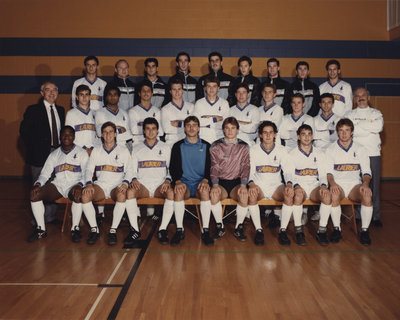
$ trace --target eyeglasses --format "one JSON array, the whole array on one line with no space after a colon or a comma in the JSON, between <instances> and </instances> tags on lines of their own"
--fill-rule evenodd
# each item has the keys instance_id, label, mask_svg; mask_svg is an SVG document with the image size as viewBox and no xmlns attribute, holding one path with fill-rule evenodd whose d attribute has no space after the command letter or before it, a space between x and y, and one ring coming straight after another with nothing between
<instances>
[{"instance_id":1,"label":"eyeglasses","mask_svg":"<svg viewBox=\"0 0 400 320\"><path fill-rule=\"evenodd\" d=\"M44 88L44 90L42 91L47 92L58 92L58 88Z\"/></svg>"}]
</instances>

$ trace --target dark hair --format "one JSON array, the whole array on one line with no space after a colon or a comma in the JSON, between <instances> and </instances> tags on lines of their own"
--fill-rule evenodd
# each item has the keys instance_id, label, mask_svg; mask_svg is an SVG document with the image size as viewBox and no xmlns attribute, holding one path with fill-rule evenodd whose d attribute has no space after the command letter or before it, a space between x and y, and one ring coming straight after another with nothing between
<instances>
[{"instance_id":1,"label":"dark hair","mask_svg":"<svg viewBox=\"0 0 400 320\"><path fill-rule=\"evenodd\" d=\"M148 64L152 62L155 63L156 67L160 66L159 65L158 60L156 58L152 57L145 59L144 64L144 65L146 68Z\"/></svg>"},{"instance_id":2,"label":"dark hair","mask_svg":"<svg viewBox=\"0 0 400 320\"><path fill-rule=\"evenodd\" d=\"M328 70L328 67L333 64L335 64L340 71L341 67L339 61L334 59L332 59L327 62L325 68L326 66L326 70Z\"/></svg>"},{"instance_id":3,"label":"dark hair","mask_svg":"<svg viewBox=\"0 0 400 320\"><path fill-rule=\"evenodd\" d=\"M269 121L265 121L261 122L261 123L258 128L258 133L259 135L263 133L263 129L268 126L272 127L275 134L276 132L277 134L278 130L276 124L274 122L267 120Z\"/></svg>"},{"instance_id":4,"label":"dark hair","mask_svg":"<svg viewBox=\"0 0 400 320\"><path fill-rule=\"evenodd\" d=\"M217 83L218 87L220 87L220 80L215 76L209 76L205 78L204 83L204 87L209 83Z\"/></svg>"},{"instance_id":5,"label":"dark hair","mask_svg":"<svg viewBox=\"0 0 400 320\"><path fill-rule=\"evenodd\" d=\"M151 117L148 117L144 119L143 124L143 132L144 134L144 130L146 126L146 125L153 124L155 124L157 128L158 131L159 127L159 124L157 120L155 118Z\"/></svg>"},{"instance_id":6,"label":"dark hair","mask_svg":"<svg viewBox=\"0 0 400 320\"><path fill-rule=\"evenodd\" d=\"M199 119L195 116L191 115L193 116L189 116L185 118L184 122L184 126L185 126L191 121L195 122L195 124L196 122L199 127L200 125Z\"/></svg>"},{"instance_id":7,"label":"dark hair","mask_svg":"<svg viewBox=\"0 0 400 320\"><path fill-rule=\"evenodd\" d=\"M292 95L290 101L293 101L293 98L301 98L303 103L305 102L305 100L304 96L300 93L296 93Z\"/></svg>"},{"instance_id":8,"label":"dark hair","mask_svg":"<svg viewBox=\"0 0 400 320\"><path fill-rule=\"evenodd\" d=\"M99 61L97 57L95 56L87 56L84 60L84 64L86 67L86 63L90 60L95 60L97 65L99 65Z\"/></svg>"},{"instance_id":9,"label":"dark hair","mask_svg":"<svg viewBox=\"0 0 400 320\"><path fill-rule=\"evenodd\" d=\"M115 133L117 133L117 129L115 124L113 122L109 121L108 121L104 123L103 124L101 127L101 133L103 133L104 129L107 127L112 127ZM104 140L102 136L101 135L101 140L103 144L104 142ZM116 143L116 136L114 140Z\"/></svg>"},{"instance_id":10,"label":"dark hair","mask_svg":"<svg viewBox=\"0 0 400 320\"><path fill-rule=\"evenodd\" d=\"M269 87L267 88L272 88L275 94L277 91L276 86L277 85L266 82L264 82L261 87L261 93L265 88Z\"/></svg>"},{"instance_id":11,"label":"dark hair","mask_svg":"<svg viewBox=\"0 0 400 320\"><path fill-rule=\"evenodd\" d=\"M191 61L191 59L190 55L186 52L182 51L183 52L179 52L176 56L176 62L179 62L179 57L184 55L185 56L187 57L189 62Z\"/></svg>"},{"instance_id":12,"label":"dark hair","mask_svg":"<svg viewBox=\"0 0 400 320\"><path fill-rule=\"evenodd\" d=\"M309 66L308 62L304 61L300 61L298 62L297 62L296 66L296 70L298 70L299 66L304 65L306 66L308 70L310 69Z\"/></svg>"},{"instance_id":13,"label":"dark hair","mask_svg":"<svg viewBox=\"0 0 400 320\"><path fill-rule=\"evenodd\" d=\"M313 132L312 127L310 125L306 124L302 124L297 130L297 135L301 135L300 134L302 130L307 130L311 131L312 134Z\"/></svg>"},{"instance_id":14,"label":"dark hair","mask_svg":"<svg viewBox=\"0 0 400 320\"><path fill-rule=\"evenodd\" d=\"M247 90L246 91L249 93L250 92L249 87L246 83L242 83L238 84L235 88L235 94L239 88L243 88Z\"/></svg>"},{"instance_id":15,"label":"dark hair","mask_svg":"<svg viewBox=\"0 0 400 320\"><path fill-rule=\"evenodd\" d=\"M127 60L125 59L119 59L115 64L115 69L117 69L118 64L121 62L125 62L128 66L129 68L129 64Z\"/></svg>"},{"instance_id":16,"label":"dark hair","mask_svg":"<svg viewBox=\"0 0 400 320\"><path fill-rule=\"evenodd\" d=\"M321 103L323 98L329 98L333 101L331 102L334 103L334 96L330 93L323 93L320 97L320 103Z\"/></svg>"},{"instance_id":17,"label":"dark hair","mask_svg":"<svg viewBox=\"0 0 400 320\"><path fill-rule=\"evenodd\" d=\"M267 62L267 67L269 63L272 62L276 62L278 67L280 66L280 63L278 59L273 57L273 58L268 59Z\"/></svg>"},{"instance_id":18,"label":"dark hair","mask_svg":"<svg viewBox=\"0 0 400 320\"><path fill-rule=\"evenodd\" d=\"M146 79L142 81L139 86L139 93L140 93L143 87L146 86L150 88L152 93L153 93L153 88L152 83L148 80Z\"/></svg>"},{"instance_id":19,"label":"dark hair","mask_svg":"<svg viewBox=\"0 0 400 320\"><path fill-rule=\"evenodd\" d=\"M89 91L89 94L91 94L91 89L86 85L82 85L84 84L80 85L76 88L75 92L76 96L81 92L84 91Z\"/></svg>"},{"instance_id":20,"label":"dark hair","mask_svg":"<svg viewBox=\"0 0 400 320\"><path fill-rule=\"evenodd\" d=\"M222 54L218 52L214 51L210 53L209 52L208 59L209 63L211 61L211 57L216 56L218 56L222 62L223 59Z\"/></svg>"},{"instance_id":21,"label":"dark hair","mask_svg":"<svg viewBox=\"0 0 400 320\"><path fill-rule=\"evenodd\" d=\"M72 126L66 125L67 126L63 126L60 131L60 136L62 135L64 131L68 130L72 131L75 136L75 130Z\"/></svg>"},{"instance_id":22,"label":"dark hair","mask_svg":"<svg viewBox=\"0 0 400 320\"><path fill-rule=\"evenodd\" d=\"M240 67L240 64L241 62L246 61L248 62L249 66L252 66L252 61L250 57L246 56L241 56L238 60L238 64L237 62L238 67ZM241 76L240 68L239 68L238 73L238 76ZM249 74L252 74L252 70L251 71L250 69Z\"/></svg>"},{"instance_id":23,"label":"dark hair","mask_svg":"<svg viewBox=\"0 0 400 320\"><path fill-rule=\"evenodd\" d=\"M174 77L174 79L173 77L169 83L169 86L171 90L173 84L180 84L182 87L183 89L183 82L180 78L176 77Z\"/></svg>"},{"instance_id":24,"label":"dark hair","mask_svg":"<svg viewBox=\"0 0 400 320\"><path fill-rule=\"evenodd\" d=\"M350 127L351 128L351 132L355 131L354 130L354 126L353 122L350 119L346 118L342 118L344 119L340 119L337 123L336 125L336 129L337 133L338 131L341 127L346 125Z\"/></svg>"},{"instance_id":25,"label":"dark hair","mask_svg":"<svg viewBox=\"0 0 400 320\"><path fill-rule=\"evenodd\" d=\"M235 126L236 126L237 129L239 129L239 123L235 117L227 117L223 122L222 126L223 130L227 124L231 124Z\"/></svg>"},{"instance_id":26,"label":"dark hair","mask_svg":"<svg viewBox=\"0 0 400 320\"><path fill-rule=\"evenodd\" d=\"M107 99L106 98L108 94L111 90L113 90L117 91L117 93L119 97L121 96L121 92L119 88L118 87L118 86L111 84L107 84L104 90L103 99L105 104L107 103Z\"/></svg>"}]
</instances>

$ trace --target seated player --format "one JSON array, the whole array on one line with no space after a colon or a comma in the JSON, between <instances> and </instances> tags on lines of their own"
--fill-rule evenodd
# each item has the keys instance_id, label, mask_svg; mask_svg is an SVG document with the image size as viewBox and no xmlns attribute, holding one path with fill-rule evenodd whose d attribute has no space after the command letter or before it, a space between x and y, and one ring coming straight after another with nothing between
<instances>
[{"instance_id":1,"label":"seated player","mask_svg":"<svg viewBox=\"0 0 400 320\"><path fill-rule=\"evenodd\" d=\"M82 173L85 169L88 161L88 155L85 150L74 144L75 132L71 126L66 126L61 129L60 138L61 146L52 152L47 159L38 179L35 183L31 193L31 205L34 217L37 225L36 229L29 237L26 241L31 242L47 236L44 218L44 206L43 201L53 201L63 197L67 197L73 201L71 209L72 213L72 219L71 234L73 243L81 241L81 234L79 228L79 224L82 213L81 198L83 182L83 178ZM51 182L46 184L54 172L55 178ZM89 224L93 221L88 218Z\"/></svg>"},{"instance_id":2,"label":"seated player","mask_svg":"<svg viewBox=\"0 0 400 320\"><path fill-rule=\"evenodd\" d=\"M200 208L203 225L202 240L205 245L213 245L214 241L210 236L209 229L209 223L211 211L210 194L210 188L209 184L210 180L210 144L199 138L200 124L199 120L194 116L189 116L184 121L184 128L186 137L174 144L171 154L170 171L172 178L174 190L174 207L177 230L175 235L171 241L171 245L177 245L183 237L184 232L183 225L183 220L185 208L184 205L184 200L193 197L200 199Z\"/></svg>"},{"instance_id":3,"label":"seated player","mask_svg":"<svg viewBox=\"0 0 400 320\"><path fill-rule=\"evenodd\" d=\"M326 227L331 209L331 196L327 186L326 167L327 160L325 154L319 149L312 146L313 140L313 133L312 129L309 125L305 124L300 126L297 131L298 137L298 147L293 149L289 154L294 167L293 176L294 189L293 210L293 215L296 234L295 242L299 245L307 245L301 220L303 211L303 203L306 199L310 199L315 202L321 202L319 211L321 215L319 232L317 234L317 240L322 245L327 245L328 241L326 234Z\"/></svg>"},{"instance_id":4,"label":"seated player","mask_svg":"<svg viewBox=\"0 0 400 320\"><path fill-rule=\"evenodd\" d=\"M342 238L340 224L341 212L340 201L346 197L355 202L361 202L361 227L360 242L364 245L371 245L368 229L371 221L373 209L372 204L372 192L369 186L371 178L371 174L369 158L365 148L353 141L354 124L350 119L340 119L336 126L336 130L339 138L337 142L330 145L326 152L328 160L327 178L332 196L332 205L331 216L334 227L334 230L330 237L330 242L337 242Z\"/></svg>"},{"instance_id":5,"label":"seated player","mask_svg":"<svg viewBox=\"0 0 400 320\"><path fill-rule=\"evenodd\" d=\"M95 219L95 211L92 202L100 201L104 199L111 198L116 202L113 211L113 218L111 228L108 235L108 245L115 245L117 242L117 236L116 231L118 227L125 210L126 193L129 183L132 178L132 167L131 158L128 149L123 145L117 144L117 129L114 123L110 122L106 122L102 125L101 132L103 144L94 148L90 157L88 165L85 174L86 186L82 195L82 207L88 219ZM92 227L87 243L92 246L99 239L99 231L96 222ZM131 226L137 219L127 207L127 213ZM92 178L95 171L97 180L93 181Z\"/></svg>"},{"instance_id":6,"label":"seated player","mask_svg":"<svg viewBox=\"0 0 400 320\"><path fill-rule=\"evenodd\" d=\"M129 208L136 214L136 224L132 224L131 231L124 244L128 245L138 239L140 235L137 219L140 215L140 211L137 205L137 199L149 197L162 198L166 199L164 205L161 225L158 234L158 238L161 243L168 243L168 241L166 229L173 214L174 206L173 198L174 200L173 190L171 187L171 179L168 172L171 152L169 146L163 142L158 140L159 125L156 119L152 118L146 118L143 122L143 131L145 140L134 145L132 152L133 172L133 179L128 190L127 197L127 209Z\"/></svg>"},{"instance_id":7,"label":"seated player","mask_svg":"<svg viewBox=\"0 0 400 320\"><path fill-rule=\"evenodd\" d=\"M87 151L89 156L96 143L98 145L98 140L96 137L96 130L93 111L90 108L90 99L91 91L89 87L85 85L79 85L76 90L76 107L71 109L67 112L66 119L66 124L74 128L75 130L75 138L74 143Z\"/></svg>"},{"instance_id":8,"label":"seated player","mask_svg":"<svg viewBox=\"0 0 400 320\"><path fill-rule=\"evenodd\" d=\"M279 130L280 125L283 119L283 110L280 105L276 104L274 100L277 94L276 88L274 84L264 83L261 88L261 93L263 98L263 102L262 107L259 108L259 112L260 122L265 121L270 121L274 122L278 129ZM280 141L275 141L275 143L280 143Z\"/></svg>"},{"instance_id":9,"label":"seated player","mask_svg":"<svg viewBox=\"0 0 400 320\"><path fill-rule=\"evenodd\" d=\"M222 122L229 116L230 112L229 104L225 99L218 97L220 83L217 77L210 76L205 79L204 85L206 96L196 101L193 114L195 116L200 120L200 138L210 143L210 144L223 137Z\"/></svg>"},{"instance_id":10,"label":"seated player","mask_svg":"<svg viewBox=\"0 0 400 320\"><path fill-rule=\"evenodd\" d=\"M257 135L257 128L259 124L259 111L257 107L247 102L250 94L249 92L249 88L247 84L242 83L242 84L237 85L235 95L237 101L236 105L232 106L230 110L230 115L236 118L240 126L238 138L244 141L251 146L252 146Z\"/></svg>"},{"instance_id":11,"label":"seated player","mask_svg":"<svg viewBox=\"0 0 400 320\"><path fill-rule=\"evenodd\" d=\"M234 232L235 237L240 241L244 241L248 238L244 235L243 222L246 216L248 207L247 206L248 198L247 185L250 171L249 148L248 144L236 137L239 131L239 122L233 117L227 117L224 121L222 126L224 134L224 138L219 139L212 144L210 149L211 163L210 175L212 183L212 188L210 193L211 203L211 208L217 225L214 238L219 240L225 233L222 214L222 206L220 201L229 197L238 202L236 209L236 224Z\"/></svg>"},{"instance_id":12,"label":"seated player","mask_svg":"<svg viewBox=\"0 0 400 320\"><path fill-rule=\"evenodd\" d=\"M277 132L276 124L271 121L263 121L258 128L258 132L261 142L253 146L250 150L250 162L251 168L250 173L249 192L249 212L256 230L256 235L254 241L256 245L264 245L264 235L261 227L259 206L257 202L262 199L273 199L277 201L283 201L280 229L278 238L280 245L289 245L290 241L287 236L286 229L290 219L292 212L293 199L294 193L290 176L292 169L292 165L286 148L275 143ZM286 182L286 186L282 181L282 169Z\"/></svg>"},{"instance_id":13,"label":"seated player","mask_svg":"<svg viewBox=\"0 0 400 320\"><path fill-rule=\"evenodd\" d=\"M193 113L194 105L191 103L183 100L183 85L182 81L178 78L173 78L169 84L172 101L163 107L161 111L161 123L163 127L165 134L165 140L167 144L171 146L176 142L184 138L185 136L183 125L184 120Z\"/></svg>"}]
</instances>

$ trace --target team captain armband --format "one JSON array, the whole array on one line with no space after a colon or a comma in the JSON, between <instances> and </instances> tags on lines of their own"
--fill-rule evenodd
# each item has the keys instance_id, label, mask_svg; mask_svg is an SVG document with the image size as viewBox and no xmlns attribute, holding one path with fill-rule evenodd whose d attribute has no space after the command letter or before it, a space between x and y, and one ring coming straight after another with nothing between
<instances>
[{"instance_id":1,"label":"team captain armband","mask_svg":"<svg viewBox=\"0 0 400 320\"><path fill-rule=\"evenodd\" d=\"M75 125L74 128L76 132L81 131L89 130L90 131L95 131L96 129L94 124L88 123L82 123L84 124Z\"/></svg>"},{"instance_id":2,"label":"team captain armband","mask_svg":"<svg viewBox=\"0 0 400 320\"><path fill-rule=\"evenodd\" d=\"M356 171L360 170L360 165L358 164L335 164L334 166L334 170L339 171Z\"/></svg>"},{"instance_id":3,"label":"team captain armband","mask_svg":"<svg viewBox=\"0 0 400 320\"><path fill-rule=\"evenodd\" d=\"M91 100L103 101L103 97L96 95L92 94L90 97L90 101Z\"/></svg>"},{"instance_id":4,"label":"team captain armband","mask_svg":"<svg viewBox=\"0 0 400 320\"><path fill-rule=\"evenodd\" d=\"M256 166L256 172L259 173L276 173L280 171L281 170L281 166L280 165L276 167L277 166L262 165L264 166Z\"/></svg>"},{"instance_id":5,"label":"team captain armband","mask_svg":"<svg viewBox=\"0 0 400 320\"><path fill-rule=\"evenodd\" d=\"M138 164L138 168L159 168L166 167L166 161L148 160L146 161L139 161Z\"/></svg>"},{"instance_id":6,"label":"team captain armband","mask_svg":"<svg viewBox=\"0 0 400 320\"><path fill-rule=\"evenodd\" d=\"M304 168L306 169L297 169L295 170L295 174L299 176L318 176L318 170L316 169Z\"/></svg>"},{"instance_id":7,"label":"team captain armband","mask_svg":"<svg viewBox=\"0 0 400 320\"><path fill-rule=\"evenodd\" d=\"M74 165L66 163L59 165L55 167L55 172L56 174L60 172L66 171L77 172L81 172L81 166L79 165Z\"/></svg>"},{"instance_id":8,"label":"team captain armband","mask_svg":"<svg viewBox=\"0 0 400 320\"><path fill-rule=\"evenodd\" d=\"M99 171L116 172L123 172L124 170L124 166L116 167L118 166L106 165L95 166L95 171Z\"/></svg>"},{"instance_id":9,"label":"team captain armband","mask_svg":"<svg viewBox=\"0 0 400 320\"><path fill-rule=\"evenodd\" d=\"M335 101L339 101L345 103L345 97L341 95L337 94L333 94L334 99Z\"/></svg>"}]
</instances>

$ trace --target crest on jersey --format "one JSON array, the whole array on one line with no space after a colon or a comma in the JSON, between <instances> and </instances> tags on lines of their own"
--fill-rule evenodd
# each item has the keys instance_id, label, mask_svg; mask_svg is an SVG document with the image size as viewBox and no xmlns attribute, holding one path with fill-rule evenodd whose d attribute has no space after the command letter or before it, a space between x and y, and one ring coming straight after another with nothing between
<instances>
[{"instance_id":1,"label":"crest on jersey","mask_svg":"<svg viewBox=\"0 0 400 320\"><path fill-rule=\"evenodd\" d=\"M118 153L115 157L115 160L118 160Z\"/></svg>"},{"instance_id":2,"label":"crest on jersey","mask_svg":"<svg viewBox=\"0 0 400 320\"><path fill-rule=\"evenodd\" d=\"M101 91L101 87L99 85L98 90Z\"/></svg>"},{"instance_id":3,"label":"crest on jersey","mask_svg":"<svg viewBox=\"0 0 400 320\"><path fill-rule=\"evenodd\" d=\"M162 150L159 150L159 154L161 157L162 153Z\"/></svg>"},{"instance_id":4,"label":"crest on jersey","mask_svg":"<svg viewBox=\"0 0 400 320\"><path fill-rule=\"evenodd\" d=\"M125 121L126 120L124 115L123 117L123 121Z\"/></svg>"},{"instance_id":5,"label":"crest on jersey","mask_svg":"<svg viewBox=\"0 0 400 320\"><path fill-rule=\"evenodd\" d=\"M343 90L343 86L342 87L341 85L340 90Z\"/></svg>"},{"instance_id":6,"label":"crest on jersey","mask_svg":"<svg viewBox=\"0 0 400 320\"><path fill-rule=\"evenodd\" d=\"M187 115L189 115L190 114L188 110L187 111Z\"/></svg>"},{"instance_id":7,"label":"crest on jersey","mask_svg":"<svg viewBox=\"0 0 400 320\"><path fill-rule=\"evenodd\" d=\"M354 152L353 157L356 158L357 154L356 156L356 152Z\"/></svg>"},{"instance_id":8,"label":"crest on jersey","mask_svg":"<svg viewBox=\"0 0 400 320\"><path fill-rule=\"evenodd\" d=\"M314 161L316 164L317 160L316 157L314 157Z\"/></svg>"},{"instance_id":9,"label":"crest on jersey","mask_svg":"<svg viewBox=\"0 0 400 320\"><path fill-rule=\"evenodd\" d=\"M246 116L248 117L249 116L249 112L247 112Z\"/></svg>"},{"instance_id":10,"label":"crest on jersey","mask_svg":"<svg viewBox=\"0 0 400 320\"><path fill-rule=\"evenodd\" d=\"M221 105L218 109L218 111L221 111Z\"/></svg>"},{"instance_id":11,"label":"crest on jersey","mask_svg":"<svg viewBox=\"0 0 400 320\"><path fill-rule=\"evenodd\" d=\"M73 157L75 160L77 157L77 155L75 153Z\"/></svg>"},{"instance_id":12,"label":"crest on jersey","mask_svg":"<svg viewBox=\"0 0 400 320\"><path fill-rule=\"evenodd\" d=\"M155 118L155 113L153 113L153 118Z\"/></svg>"},{"instance_id":13,"label":"crest on jersey","mask_svg":"<svg viewBox=\"0 0 400 320\"><path fill-rule=\"evenodd\" d=\"M275 155L273 160L276 161L277 161L277 159Z\"/></svg>"}]
</instances>

